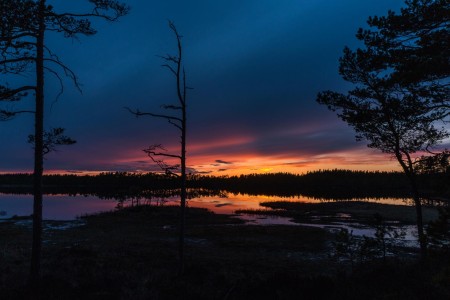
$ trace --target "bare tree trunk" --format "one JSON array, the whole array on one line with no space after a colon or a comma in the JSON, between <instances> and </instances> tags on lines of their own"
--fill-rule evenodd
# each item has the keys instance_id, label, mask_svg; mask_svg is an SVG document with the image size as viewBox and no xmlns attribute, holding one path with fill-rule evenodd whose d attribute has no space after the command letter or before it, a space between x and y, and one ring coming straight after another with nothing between
<instances>
[{"instance_id":1,"label":"bare tree trunk","mask_svg":"<svg viewBox=\"0 0 450 300\"><path fill-rule=\"evenodd\" d=\"M186 177L186 108L185 103L182 107L182 113L183 115L182 120L181 151L181 186L180 221L179 251L179 258L180 262L179 269L179 276L184 272L184 240L185 234L186 212Z\"/></svg>"},{"instance_id":2,"label":"bare tree trunk","mask_svg":"<svg viewBox=\"0 0 450 300\"><path fill-rule=\"evenodd\" d=\"M43 204L42 189L43 165L43 154L44 98L44 45L45 21L44 16L45 4L45 0L41 0L39 4L39 11L38 15L39 23L39 29L37 39L36 72L36 93L35 100L36 104L35 115L35 138L34 161L34 184L33 223L33 234L30 279L32 298L39 298L40 265L42 242L42 208Z\"/></svg>"},{"instance_id":3,"label":"bare tree trunk","mask_svg":"<svg viewBox=\"0 0 450 300\"><path fill-rule=\"evenodd\" d=\"M179 275L183 275L185 264L184 252L185 244L185 236L186 214L186 197L187 193L186 174L186 127L187 123L186 116L186 83L185 72L182 61L183 57L181 38L174 24L170 22L170 26L176 35L177 39L178 57L176 73L177 87L177 93L182 113L181 122L181 156L180 154L181 162L181 182L180 225L179 250Z\"/></svg>"}]
</instances>

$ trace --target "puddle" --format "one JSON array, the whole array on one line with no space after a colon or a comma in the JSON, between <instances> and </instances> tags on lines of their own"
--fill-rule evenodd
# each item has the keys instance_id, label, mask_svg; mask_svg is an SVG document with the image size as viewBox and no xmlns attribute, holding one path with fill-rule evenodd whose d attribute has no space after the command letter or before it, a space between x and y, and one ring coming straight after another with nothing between
<instances>
[{"instance_id":1,"label":"puddle","mask_svg":"<svg viewBox=\"0 0 450 300\"><path fill-rule=\"evenodd\" d=\"M44 220L43 223L43 230L65 230L85 225L87 223L83 220L63 221L61 221ZM28 219L21 219L17 220L13 219L1 219L0 222L11 222L15 224L16 225L32 229L32 223L33 223L31 218L26 218Z\"/></svg>"},{"instance_id":2,"label":"puddle","mask_svg":"<svg viewBox=\"0 0 450 300\"><path fill-rule=\"evenodd\" d=\"M325 224L319 223L299 223L293 222L291 218L274 216L241 214L234 216L245 221L247 225L279 225L302 226L321 228L335 233L340 231L341 229L345 229L354 236L359 237L365 236L371 238L375 238L376 229L366 225L358 223L351 223L337 222ZM386 239L399 244L403 246L416 248L419 247L416 228L414 225L396 226L392 226L393 222L389 224L393 231L402 232L403 234L401 238L391 238L387 237ZM350 215L343 214L343 219L350 218Z\"/></svg>"},{"instance_id":3,"label":"puddle","mask_svg":"<svg viewBox=\"0 0 450 300\"><path fill-rule=\"evenodd\" d=\"M74 221L68 221L52 222L48 222L44 221L44 230L65 230L77 227L83 226L87 223L85 221L81 220L78 220Z\"/></svg>"}]
</instances>

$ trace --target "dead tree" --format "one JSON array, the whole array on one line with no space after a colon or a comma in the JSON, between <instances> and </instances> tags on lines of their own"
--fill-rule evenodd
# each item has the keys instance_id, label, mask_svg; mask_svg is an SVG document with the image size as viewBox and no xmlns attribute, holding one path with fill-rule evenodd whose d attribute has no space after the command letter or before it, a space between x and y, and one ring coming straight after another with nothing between
<instances>
[{"instance_id":1,"label":"dead tree","mask_svg":"<svg viewBox=\"0 0 450 300\"><path fill-rule=\"evenodd\" d=\"M181 41L182 37L178 32L173 22L169 21L169 27L175 35L177 42L177 55L171 55L159 56L164 62L163 67L168 69L175 77L176 81L176 85L177 103L162 105L163 109L179 112L179 115L165 114L160 114L149 112L143 112L137 109L133 110L127 107L126 109L136 117L147 116L164 119L179 130L181 142L180 154L174 154L168 153L166 149L160 144L154 144L143 150L149 157L155 163L167 174L172 176L176 176L180 178L180 201L179 240L179 274L183 273L184 265L184 248L186 204L186 112L186 102L187 90L190 89L186 84L186 73L184 67L182 53L182 45ZM179 160L180 164L169 164L163 158L171 159L175 159Z\"/></svg>"}]
</instances>

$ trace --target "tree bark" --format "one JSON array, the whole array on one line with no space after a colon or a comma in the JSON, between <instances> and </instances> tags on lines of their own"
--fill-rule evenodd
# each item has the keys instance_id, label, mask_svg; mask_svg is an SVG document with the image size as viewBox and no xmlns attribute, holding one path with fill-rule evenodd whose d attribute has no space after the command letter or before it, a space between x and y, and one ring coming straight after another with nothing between
<instances>
[{"instance_id":1,"label":"tree bark","mask_svg":"<svg viewBox=\"0 0 450 300\"><path fill-rule=\"evenodd\" d=\"M35 137L34 160L34 186L33 191L34 195L33 210L33 233L31 261L30 280L32 298L39 298L40 265L42 244L42 209L43 205L42 188L43 166L43 148L44 114L44 45L45 23L45 0L39 2L39 8L38 16L39 24L36 45L36 81L35 110Z\"/></svg>"},{"instance_id":2,"label":"tree bark","mask_svg":"<svg viewBox=\"0 0 450 300\"><path fill-rule=\"evenodd\" d=\"M427 239L424 231L422 206L420 196L414 174L409 174L408 176L410 181L413 195L413 199L416 211L416 223L419 241L420 249L421 260L422 262L426 261L428 249L427 251Z\"/></svg>"},{"instance_id":3,"label":"tree bark","mask_svg":"<svg viewBox=\"0 0 450 300\"><path fill-rule=\"evenodd\" d=\"M410 183L413 201L415 206L416 214L416 224L418 235L420 250L420 258L422 262L425 262L427 257L427 241L426 236L424 232L423 220L422 207L419 190L418 190L416 178L416 174L414 170L412 162L408 155L408 165L404 162L402 158L401 153L397 150L395 154L398 161L402 168Z\"/></svg>"}]
</instances>

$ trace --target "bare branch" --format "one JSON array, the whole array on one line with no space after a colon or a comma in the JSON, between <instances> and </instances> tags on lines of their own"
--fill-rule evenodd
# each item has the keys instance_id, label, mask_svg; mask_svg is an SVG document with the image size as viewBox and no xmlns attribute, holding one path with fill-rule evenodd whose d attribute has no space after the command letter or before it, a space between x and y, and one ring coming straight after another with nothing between
<instances>
[{"instance_id":1,"label":"bare branch","mask_svg":"<svg viewBox=\"0 0 450 300\"><path fill-rule=\"evenodd\" d=\"M32 31L24 31L19 34L15 35L12 35L5 37L4 36L0 37L0 42L10 42L13 40L15 40L28 37L36 38L36 33Z\"/></svg>"},{"instance_id":2,"label":"bare branch","mask_svg":"<svg viewBox=\"0 0 450 300\"><path fill-rule=\"evenodd\" d=\"M57 72L50 68L46 67L43 68L45 69L51 73L58 79L60 86L60 90L56 97L55 96L55 100L52 102L50 110L51 109L52 109L54 104L57 103L60 97L64 92L64 85L62 79Z\"/></svg>"},{"instance_id":3,"label":"bare branch","mask_svg":"<svg viewBox=\"0 0 450 300\"><path fill-rule=\"evenodd\" d=\"M133 114L137 117L144 116L150 116L154 117L167 119L169 121L175 121L182 122L182 120L180 118L172 116L167 115L157 114L146 112L142 112L138 109L134 110L134 111L128 107L124 107L124 109L128 110L129 112Z\"/></svg>"},{"instance_id":4,"label":"bare branch","mask_svg":"<svg viewBox=\"0 0 450 300\"><path fill-rule=\"evenodd\" d=\"M178 64L180 61L179 57L168 54L164 55L166 56L156 55L156 56L168 62L172 62L173 63Z\"/></svg>"},{"instance_id":5,"label":"bare branch","mask_svg":"<svg viewBox=\"0 0 450 300\"><path fill-rule=\"evenodd\" d=\"M115 21L119 18L129 13L130 7L127 5L122 4L117 1L107 0L90 0L88 1L95 5L91 13L79 14L72 13L52 14L52 16L57 17L65 17L82 18L86 18L95 17L102 18L109 21ZM111 16L106 13L112 11Z\"/></svg>"},{"instance_id":6,"label":"bare branch","mask_svg":"<svg viewBox=\"0 0 450 300\"><path fill-rule=\"evenodd\" d=\"M82 91L76 75L73 71L56 58L44 58L44 61L47 61L52 62L56 64L62 68L65 73L65 75L69 77L73 82L75 86L80 93L82 93Z\"/></svg>"},{"instance_id":7,"label":"bare branch","mask_svg":"<svg viewBox=\"0 0 450 300\"><path fill-rule=\"evenodd\" d=\"M180 41L182 37L178 32L178 31L174 23L174 22L169 20L169 26L171 30L175 33L177 40L178 41ZM182 43L177 44L180 46L181 44ZM181 49L181 47L178 48Z\"/></svg>"},{"instance_id":8,"label":"bare branch","mask_svg":"<svg viewBox=\"0 0 450 300\"><path fill-rule=\"evenodd\" d=\"M171 120L168 120L168 122L177 128L181 131L182 131L182 126L179 125L175 123Z\"/></svg>"},{"instance_id":9,"label":"bare branch","mask_svg":"<svg viewBox=\"0 0 450 300\"><path fill-rule=\"evenodd\" d=\"M161 156L173 158L181 159L181 156L167 153L157 152L146 149L142 150L150 156Z\"/></svg>"},{"instance_id":10,"label":"bare branch","mask_svg":"<svg viewBox=\"0 0 450 300\"><path fill-rule=\"evenodd\" d=\"M20 99L20 97L26 96L26 91L32 90L36 90L36 86L23 86L19 88L15 89L10 89L3 87L0 86L0 101L16 101L18 100L16 96L18 95Z\"/></svg>"},{"instance_id":11,"label":"bare branch","mask_svg":"<svg viewBox=\"0 0 450 300\"><path fill-rule=\"evenodd\" d=\"M175 70L169 65L168 64L164 64L160 66L168 68L176 77L177 75L177 74Z\"/></svg>"},{"instance_id":12,"label":"bare branch","mask_svg":"<svg viewBox=\"0 0 450 300\"><path fill-rule=\"evenodd\" d=\"M30 62L35 61L35 58L33 57L21 57L19 58L9 59L5 59L1 61L0 60L0 65L13 64L13 63L26 62Z\"/></svg>"},{"instance_id":13,"label":"bare branch","mask_svg":"<svg viewBox=\"0 0 450 300\"><path fill-rule=\"evenodd\" d=\"M163 170L168 174L174 175L178 176L179 175L173 172L177 170L178 170L180 165L179 164L171 165L167 164L164 160L155 158L159 156L180 159L181 161L181 156L167 153L160 151L168 151L160 144L156 144L150 146L146 149L143 150L153 162L154 162Z\"/></svg>"},{"instance_id":14,"label":"bare branch","mask_svg":"<svg viewBox=\"0 0 450 300\"><path fill-rule=\"evenodd\" d=\"M13 119L16 115L26 113L30 113L34 114L36 112L32 111L14 111L0 110L0 121L7 121Z\"/></svg>"}]
</instances>

